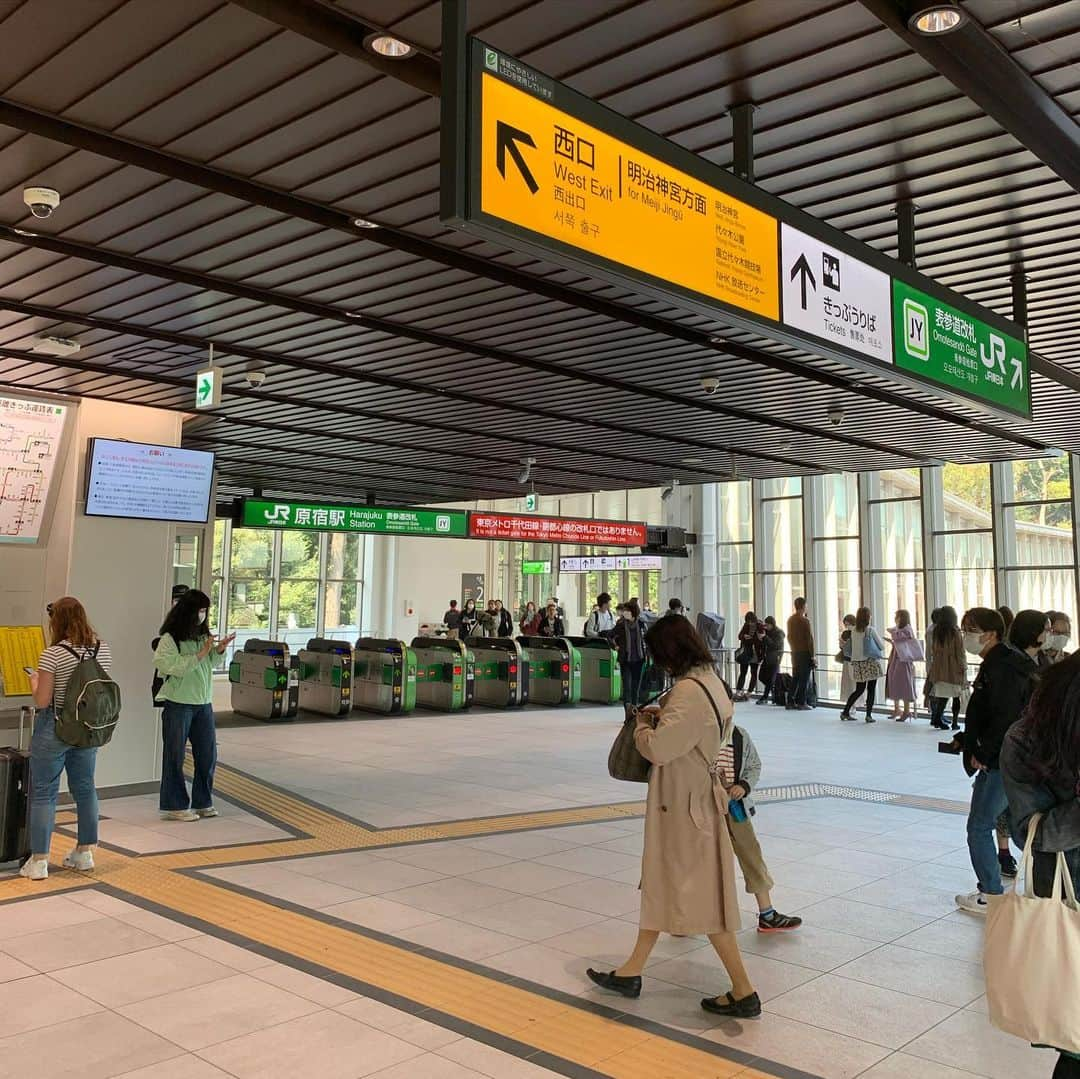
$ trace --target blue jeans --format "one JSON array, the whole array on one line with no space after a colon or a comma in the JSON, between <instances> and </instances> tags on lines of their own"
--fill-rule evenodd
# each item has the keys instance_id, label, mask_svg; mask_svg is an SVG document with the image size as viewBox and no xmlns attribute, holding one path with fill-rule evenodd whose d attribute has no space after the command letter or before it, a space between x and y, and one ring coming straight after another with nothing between
<instances>
[{"instance_id":1,"label":"blue jeans","mask_svg":"<svg viewBox=\"0 0 1080 1079\"><path fill-rule=\"evenodd\" d=\"M162 720L163 751L159 806L162 811L210 808L213 800L213 782L217 759L216 728L211 704L189 705L165 701ZM191 744L194 767L194 774L190 799L183 771L187 743Z\"/></svg>"},{"instance_id":2,"label":"blue jeans","mask_svg":"<svg viewBox=\"0 0 1080 1079\"><path fill-rule=\"evenodd\" d=\"M72 747L58 739L55 733L55 710L50 707L39 710L36 715L31 745L30 776L31 789L30 836L32 854L43 855L49 854L61 775L66 769L69 789L77 807L79 845L86 846L97 844L99 809L94 779L97 749Z\"/></svg>"},{"instance_id":3,"label":"blue jeans","mask_svg":"<svg viewBox=\"0 0 1080 1079\"><path fill-rule=\"evenodd\" d=\"M1009 807L1001 773L997 768L979 772L975 778L971 803L967 824L967 839L972 865L977 877L980 891L989 895L999 895L1003 893L995 825L998 818Z\"/></svg>"}]
</instances>

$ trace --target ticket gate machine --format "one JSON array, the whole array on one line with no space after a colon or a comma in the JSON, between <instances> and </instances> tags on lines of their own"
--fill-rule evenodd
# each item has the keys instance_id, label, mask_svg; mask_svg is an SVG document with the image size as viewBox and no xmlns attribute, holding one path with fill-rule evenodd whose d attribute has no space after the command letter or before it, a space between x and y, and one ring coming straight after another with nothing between
<instances>
[{"instance_id":1,"label":"ticket gate machine","mask_svg":"<svg viewBox=\"0 0 1080 1079\"><path fill-rule=\"evenodd\" d=\"M262 720L279 721L294 719L298 710L298 672L295 658L290 656L288 646L283 642L252 639L246 642L243 650L235 652L229 667L229 680L231 684L231 704L234 712Z\"/></svg>"},{"instance_id":2,"label":"ticket gate machine","mask_svg":"<svg viewBox=\"0 0 1080 1079\"><path fill-rule=\"evenodd\" d=\"M529 656L518 642L509 638L483 638L475 637L468 640L468 646L475 655L475 703L502 708L520 706L528 701L529 673Z\"/></svg>"},{"instance_id":3,"label":"ticket gate machine","mask_svg":"<svg viewBox=\"0 0 1080 1079\"><path fill-rule=\"evenodd\" d=\"M352 647L346 642L313 637L297 655L299 686L299 707L304 711L333 716L348 715L352 708L352 676L353 668Z\"/></svg>"},{"instance_id":4,"label":"ticket gate machine","mask_svg":"<svg viewBox=\"0 0 1080 1079\"><path fill-rule=\"evenodd\" d=\"M560 705L577 703L581 699L582 687L582 665L581 654L575 645L565 638L535 637L523 637L517 639L527 650L530 662L529 687L529 702L536 704Z\"/></svg>"},{"instance_id":5,"label":"ticket gate machine","mask_svg":"<svg viewBox=\"0 0 1080 1079\"><path fill-rule=\"evenodd\" d=\"M609 704L619 702L622 698L622 680L617 651L606 638L573 637L569 639L581 654L581 700Z\"/></svg>"},{"instance_id":6,"label":"ticket gate machine","mask_svg":"<svg viewBox=\"0 0 1080 1079\"><path fill-rule=\"evenodd\" d=\"M361 638L356 644L353 655L354 689L354 707L359 710L382 714L403 714L413 711L417 702L417 659L415 651L400 640L369 638Z\"/></svg>"},{"instance_id":7,"label":"ticket gate machine","mask_svg":"<svg viewBox=\"0 0 1080 1079\"><path fill-rule=\"evenodd\" d=\"M474 669L475 657L469 645L464 641L438 637L417 637L411 642L417 661L416 706L441 711L459 711L470 707L473 702L475 681Z\"/></svg>"}]
</instances>

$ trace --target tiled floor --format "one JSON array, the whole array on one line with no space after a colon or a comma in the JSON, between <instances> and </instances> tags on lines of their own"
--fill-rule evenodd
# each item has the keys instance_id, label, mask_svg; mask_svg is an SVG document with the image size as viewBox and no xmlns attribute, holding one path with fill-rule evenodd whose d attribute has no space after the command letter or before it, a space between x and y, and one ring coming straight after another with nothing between
<instances>
[{"instance_id":1,"label":"tiled floor","mask_svg":"<svg viewBox=\"0 0 1080 1079\"><path fill-rule=\"evenodd\" d=\"M828 1079L1046 1079L1053 1058L990 1028L983 999L980 922L954 910L953 895L972 886L961 815L837 798L763 804L755 821L776 883L774 902L807 922L798 934L763 937L746 928L740 941L767 1014L757 1023L718 1022L698 1008L698 997L727 989L722 969L705 940L663 938L650 961L642 998L632 1003L591 989L583 970L621 962L634 940L642 822L631 819L212 869L207 876L262 896L543 986ZM287 1076L523 1079L555 1074L443 1027L93 890L0 906L0 1072L32 1069L37 1076L134 1077ZM609 781L603 765L617 719L613 711L583 708L564 712L537 710L223 730L220 755L229 764L379 827L639 798L643 789ZM839 724L835 712L789 714L742 704L737 720L752 730L765 764L764 785L820 782L962 800L968 784L956 761L935 753L937 739L925 726ZM274 826L230 807L220 820L172 828L155 821L152 799L105 800L102 811L140 836L132 851L168 850L274 837ZM225 839L200 834L216 824L230 825Z\"/></svg>"}]
</instances>

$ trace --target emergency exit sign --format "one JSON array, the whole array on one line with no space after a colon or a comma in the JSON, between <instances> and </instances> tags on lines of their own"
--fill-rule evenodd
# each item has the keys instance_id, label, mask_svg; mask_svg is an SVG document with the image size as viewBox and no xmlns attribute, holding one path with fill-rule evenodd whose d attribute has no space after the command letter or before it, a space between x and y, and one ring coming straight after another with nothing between
<instances>
[{"instance_id":1,"label":"emergency exit sign","mask_svg":"<svg viewBox=\"0 0 1080 1079\"><path fill-rule=\"evenodd\" d=\"M222 393L222 369L214 367L197 371L195 387L195 409L200 410L213 408L221 405Z\"/></svg>"}]
</instances>

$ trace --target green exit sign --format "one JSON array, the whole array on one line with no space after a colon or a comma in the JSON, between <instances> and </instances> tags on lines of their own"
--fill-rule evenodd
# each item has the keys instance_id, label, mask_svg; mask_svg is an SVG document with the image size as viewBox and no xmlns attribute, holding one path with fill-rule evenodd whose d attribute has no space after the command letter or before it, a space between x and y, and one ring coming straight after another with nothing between
<instances>
[{"instance_id":1,"label":"green exit sign","mask_svg":"<svg viewBox=\"0 0 1080 1079\"><path fill-rule=\"evenodd\" d=\"M522 575L547 575L551 573L551 560L546 561L523 561L522 566Z\"/></svg>"},{"instance_id":2,"label":"green exit sign","mask_svg":"<svg viewBox=\"0 0 1080 1079\"><path fill-rule=\"evenodd\" d=\"M198 371L196 377L195 402L195 410L203 410L220 406L222 397L222 369L214 367Z\"/></svg>"}]
</instances>

